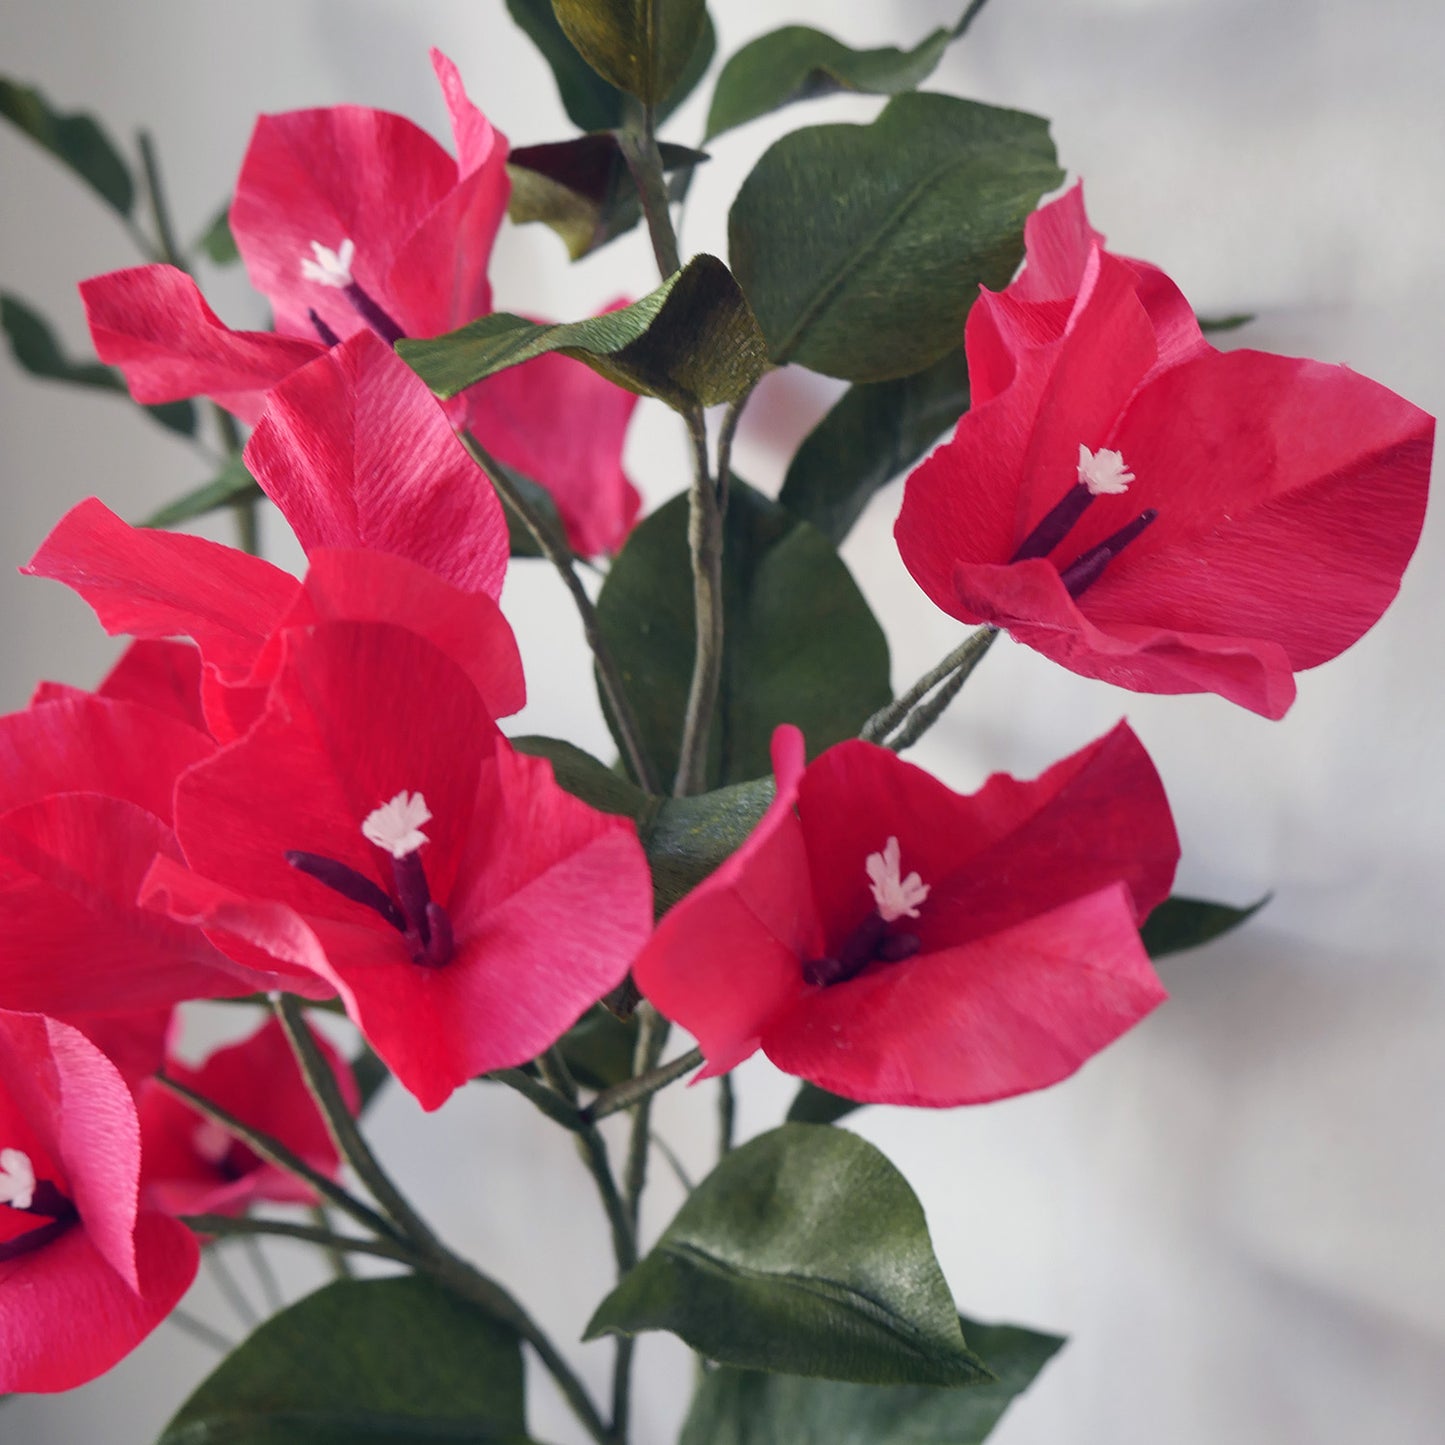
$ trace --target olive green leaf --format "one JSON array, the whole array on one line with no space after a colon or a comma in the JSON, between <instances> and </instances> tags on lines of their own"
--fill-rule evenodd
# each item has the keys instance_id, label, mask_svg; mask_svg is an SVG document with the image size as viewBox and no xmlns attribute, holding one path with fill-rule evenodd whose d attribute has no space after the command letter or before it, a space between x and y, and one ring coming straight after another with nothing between
<instances>
[{"instance_id":1,"label":"olive green leaf","mask_svg":"<svg viewBox=\"0 0 1445 1445\"><path fill-rule=\"evenodd\" d=\"M0 113L87 183L117 212L128 217L133 207L135 188L129 167L98 121L87 113L65 113L54 109L38 90L0 76Z\"/></svg>"}]
</instances>

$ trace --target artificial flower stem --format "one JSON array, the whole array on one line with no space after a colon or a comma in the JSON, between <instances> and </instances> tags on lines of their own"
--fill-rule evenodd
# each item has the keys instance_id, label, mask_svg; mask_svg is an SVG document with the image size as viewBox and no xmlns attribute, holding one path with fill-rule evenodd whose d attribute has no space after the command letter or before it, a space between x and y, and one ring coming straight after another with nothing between
<instances>
[{"instance_id":1,"label":"artificial flower stem","mask_svg":"<svg viewBox=\"0 0 1445 1445\"><path fill-rule=\"evenodd\" d=\"M367 1145L341 1093L335 1077L310 1032L301 1003L290 995L277 995L272 1004L295 1055L308 1089L319 1109L338 1152L349 1163L373 1197L402 1233L424 1247L440 1249L441 1243L392 1182Z\"/></svg>"},{"instance_id":2,"label":"artificial flower stem","mask_svg":"<svg viewBox=\"0 0 1445 1445\"><path fill-rule=\"evenodd\" d=\"M554 1089L534 1078L523 1069L508 1068L491 1071L486 1077L511 1089L525 1098L549 1118L571 1131L578 1132L584 1127L579 1111Z\"/></svg>"},{"instance_id":3,"label":"artificial flower stem","mask_svg":"<svg viewBox=\"0 0 1445 1445\"><path fill-rule=\"evenodd\" d=\"M189 1312L175 1306L167 1318L168 1322L189 1336L207 1345L222 1355L227 1355L237 1347L236 1342Z\"/></svg>"},{"instance_id":4,"label":"artificial flower stem","mask_svg":"<svg viewBox=\"0 0 1445 1445\"><path fill-rule=\"evenodd\" d=\"M275 1273L258 1240L253 1237L245 1237L242 1242L253 1272L256 1276L267 1307L273 1314L284 1307L284 1301Z\"/></svg>"},{"instance_id":5,"label":"artificial flower stem","mask_svg":"<svg viewBox=\"0 0 1445 1445\"><path fill-rule=\"evenodd\" d=\"M576 573L572 553L553 536L551 529L533 510L499 464L467 431L460 432L461 442L509 507L519 516L541 550L556 569L574 600L597 668L598 679L617 728L622 747L635 781L647 792L656 794L660 786L640 742L639 728L618 669L602 633L593 604Z\"/></svg>"},{"instance_id":6,"label":"artificial flower stem","mask_svg":"<svg viewBox=\"0 0 1445 1445\"><path fill-rule=\"evenodd\" d=\"M869 718L858 735L863 741L880 742L903 724L909 713L926 695L960 669L966 678L991 646L998 629L990 626L976 630L938 664L920 678L903 694Z\"/></svg>"},{"instance_id":7,"label":"artificial flower stem","mask_svg":"<svg viewBox=\"0 0 1445 1445\"><path fill-rule=\"evenodd\" d=\"M245 1144L264 1160L306 1182L325 1199L364 1226L386 1236L396 1238L396 1230L382 1216L323 1174L315 1169L278 1141L250 1127L202 1095L163 1074L157 1074L156 1080L162 1087L183 1100Z\"/></svg>"},{"instance_id":8,"label":"artificial flower stem","mask_svg":"<svg viewBox=\"0 0 1445 1445\"><path fill-rule=\"evenodd\" d=\"M136 133L151 211L161 256L167 262L183 270L187 269L174 233L160 176L159 164L153 140L148 131L141 129Z\"/></svg>"},{"instance_id":9,"label":"artificial flower stem","mask_svg":"<svg viewBox=\"0 0 1445 1445\"><path fill-rule=\"evenodd\" d=\"M180 1216L181 1222L203 1237L247 1236L270 1236L287 1238L317 1245L333 1254L361 1253L409 1264L414 1262L413 1252L402 1242L385 1238L370 1239L340 1234L327 1229L260 1217L201 1214Z\"/></svg>"},{"instance_id":10,"label":"artificial flower stem","mask_svg":"<svg viewBox=\"0 0 1445 1445\"><path fill-rule=\"evenodd\" d=\"M260 1317L219 1252L219 1243L213 1240L202 1252L203 1262L218 1290L245 1331L249 1332L260 1323Z\"/></svg>"},{"instance_id":11,"label":"artificial flower stem","mask_svg":"<svg viewBox=\"0 0 1445 1445\"><path fill-rule=\"evenodd\" d=\"M636 186L647 223L658 270L664 280L681 269L679 249L668 200L663 165L655 134L655 116L652 106L642 107L640 124L628 127L619 133L619 144Z\"/></svg>"},{"instance_id":12,"label":"artificial flower stem","mask_svg":"<svg viewBox=\"0 0 1445 1445\"><path fill-rule=\"evenodd\" d=\"M665 1087L704 1063L704 1057L700 1049L695 1048L682 1055L642 1075L632 1078L601 1092L578 1112L585 1122L593 1122L629 1108L640 1099Z\"/></svg>"},{"instance_id":13,"label":"artificial flower stem","mask_svg":"<svg viewBox=\"0 0 1445 1445\"><path fill-rule=\"evenodd\" d=\"M988 647L984 646L970 664L956 670L929 699L910 714L902 727L883 744L895 752L901 752L917 741L939 718L959 692ZM994 632L988 639L989 643L998 633Z\"/></svg>"},{"instance_id":14,"label":"artificial flower stem","mask_svg":"<svg viewBox=\"0 0 1445 1445\"><path fill-rule=\"evenodd\" d=\"M336 1279L347 1279L355 1276L348 1257L344 1251L337 1250L328 1246L325 1250L328 1262ZM312 1206L309 1212L316 1227L329 1233L332 1233L330 1217L323 1205Z\"/></svg>"},{"instance_id":15,"label":"artificial flower stem","mask_svg":"<svg viewBox=\"0 0 1445 1445\"><path fill-rule=\"evenodd\" d=\"M735 1095L731 1074L723 1074L718 1077L718 1152L720 1161L733 1149L736 1115L736 1106Z\"/></svg>"},{"instance_id":16,"label":"artificial flower stem","mask_svg":"<svg viewBox=\"0 0 1445 1445\"><path fill-rule=\"evenodd\" d=\"M951 33L952 38L957 39L964 35L978 14L985 6L988 0L972 0L960 19L955 25Z\"/></svg>"}]
</instances>

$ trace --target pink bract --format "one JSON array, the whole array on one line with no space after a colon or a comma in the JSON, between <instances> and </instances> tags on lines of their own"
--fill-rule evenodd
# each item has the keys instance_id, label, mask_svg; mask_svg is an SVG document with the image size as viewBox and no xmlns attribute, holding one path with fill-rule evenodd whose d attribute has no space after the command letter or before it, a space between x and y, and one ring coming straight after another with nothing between
<instances>
[{"instance_id":1,"label":"pink bract","mask_svg":"<svg viewBox=\"0 0 1445 1445\"><path fill-rule=\"evenodd\" d=\"M1015 286L976 305L968 327L968 360L982 382L956 433L910 476L895 534L905 565L935 603L964 622L993 624L1071 670L1138 691L1164 693L1211 691L1270 718L1282 717L1295 696L1294 673L1336 656L1374 623L1394 596L1423 524L1434 420L1395 394L1346 368L1245 350L1222 354L1204 343L1163 273L1103 251L1073 191L1035 218L1029 242L1043 246L1042 280L1035 280L1034 252ZM1114 453L1131 475L1125 489L1093 497L1074 524L1036 553L1029 543L1072 489L1084 487L1082 450Z\"/></svg>"},{"instance_id":2,"label":"pink bract","mask_svg":"<svg viewBox=\"0 0 1445 1445\"><path fill-rule=\"evenodd\" d=\"M977 1103L1045 1087L1066 1077L1165 998L1140 941L1137 922L1167 894L1178 856L1177 838L1159 779L1136 737L1123 724L1030 782L996 774L972 797L955 794L923 771L869 743L845 741L804 768L801 734L785 726L773 738L777 800L740 850L663 918L632 970L639 988L665 1015L693 1031L708 1061L703 1076L726 1072L760 1047L777 1066L848 1099L932 1107ZM892 853L896 883L927 886L915 917L885 914L870 879ZM852 972L837 966L866 937Z\"/></svg>"}]
</instances>

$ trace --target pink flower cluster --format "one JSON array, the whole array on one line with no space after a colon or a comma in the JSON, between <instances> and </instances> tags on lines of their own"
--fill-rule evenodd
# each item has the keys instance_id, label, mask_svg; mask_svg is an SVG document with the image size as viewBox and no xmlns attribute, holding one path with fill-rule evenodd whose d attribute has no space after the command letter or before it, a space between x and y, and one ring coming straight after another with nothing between
<instances>
[{"instance_id":1,"label":"pink flower cluster","mask_svg":"<svg viewBox=\"0 0 1445 1445\"><path fill-rule=\"evenodd\" d=\"M182 273L155 266L95 279L84 288L97 346L147 402L205 393L256 424L244 460L306 550L304 578L208 540L131 528L93 499L63 517L26 569L79 591L109 631L135 639L94 693L46 683L0 735L0 1391L64 1389L108 1368L168 1313L196 1270L195 1239L173 1216L310 1196L156 1083L178 1003L280 990L340 1005L395 1076L429 1110L480 1073L527 1063L626 978L699 1040L712 1076L761 1049L781 1068L853 1099L934 1106L983 1102L1059 1081L1163 1000L1138 925L1169 892L1179 848L1160 778L1126 724L1027 782L1000 774L966 797L872 743L842 743L805 766L803 738L789 726L774 737L777 798L743 847L654 926L650 868L631 821L592 810L558 786L548 763L513 750L497 724L525 701L520 655L499 605L509 545L500 504L453 431L466 423L497 453L551 487L579 551L615 548L637 507L616 457L632 400L571 362L530 363L442 408L393 352L395 339L446 331L491 307L486 260L506 202L505 143L467 100L450 63L437 56L458 158L399 117L348 107L262 119L244 164L231 220L253 281L275 306L275 333L229 332ZM1420 527L1432 426L1422 412L1342 368L1211 348L1167 277L1104 251L1075 190L1033 217L1023 275L974 307L967 333L974 410L910 480L897 533L904 560L931 598L963 621L994 623L1074 670L1143 691L1212 691L1275 717L1289 704L1294 674L1353 642L1391 598ZM165 1070L330 1175L339 1163L276 1025L192 1068L172 1058ZM344 1094L356 1097L345 1060L328 1053Z\"/></svg>"}]
</instances>

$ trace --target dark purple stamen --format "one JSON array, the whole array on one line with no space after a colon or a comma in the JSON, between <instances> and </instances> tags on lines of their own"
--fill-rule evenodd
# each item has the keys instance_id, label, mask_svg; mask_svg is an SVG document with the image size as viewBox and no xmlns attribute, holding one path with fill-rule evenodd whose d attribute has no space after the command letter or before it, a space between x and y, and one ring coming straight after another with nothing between
<instances>
[{"instance_id":1,"label":"dark purple stamen","mask_svg":"<svg viewBox=\"0 0 1445 1445\"><path fill-rule=\"evenodd\" d=\"M803 973L805 981L816 986L827 986L847 981L856 976L874 961L896 962L911 956L919 950L920 940L916 935L905 933L889 933L889 926L875 909L869 913L843 944L835 957L825 957L804 962Z\"/></svg>"},{"instance_id":2,"label":"dark purple stamen","mask_svg":"<svg viewBox=\"0 0 1445 1445\"><path fill-rule=\"evenodd\" d=\"M73 1202L49 1181L41 1180L35 1185L31 1204L23 1210L13 1205L7 1206L21 1213L48 1218L51 1222L4 1242L0 1242L0 1264L39 1248L61 1236L78 1221L78 1213Z\"/></svg>"},{"instance_id":3,"label":"dark purple stamen","mask_svg":"<svg viewBox=\"0 0 1445 1445\"><path fill-rule=\"evenodd\" d=\"M1150 508L1140 513L1135 519L1094 547L1081 554L1074 562L1061 571L1060 578L1070 596L1077 598L1101 576L1109 562L1142 533L1157 517L1157 510Z\"/></svg>"},{"instance_id":4,"label":"dark purple stamen","mask_svg":"<svg viewBox=\"0 0 1445 1445\"><path fill-rule=\"evenodd\" d=\"M438 968L449 961L454 951L454 936L449 917L441 906L430 900L427 905L425 915L429 930L429 936L424 957L416 961Z\"/></svg>"},{"instance_id":5,"label":"dark purple stamen","mask_svg":"<svg viewBox=\"0 0 1445 1445\"><path fill-rule=\"evenodd\" d=\"M288 850L285 855L288 864L350 900L374 910L399 931L406 932L407 919L393 900L377 883L344 864L317 854L296 850Z\"/></svg>"},{"instance_id":6,"label":"dark purple stamen","mask_svg":"<svg viewBox=\"0 0 1445 1445\"><path fill-rule=\"evenodd\" d=\"M1082 516L1094 499L1094 493L1081 481L1070 487L1064 496L1039 522L1020 544L1010 559L1011 563L1047 556L1064 538Z\"/></svg>"},{"instance_id":7,"label":"dark purple stamen","mask_svg":"<svg viewBox=\"0 0 1445 1445\"><path fill-rule=\"evenodd\" d=\"M314 308L308 308L308 318L324 346L333 347L340 344L340 339L337 335L320 316Z\"/></svg>"},{"instance_id":8,"label":"dark purple stamen","mask_svg":"<svg viewBox=\"0 0 1445 1445\"><path fill-rule=\"evenodd\" d=\"M415 934L424 952L430 941L429 913L432 903L419 850L414 850L398 858L393 856L391 863L394 883L402 911L407 921L407 934Z\"/></svg>"},{"instance_id":9,"label":"dark purple stamen","mask_svg":"<svg viewBox=\"0 0 1445 1445\"><path fill-rule=\"evenodd\" d=\"M394 346L397 341L405 338L406 333L386 311L354 280L347 283L342 290L357 312L378 335L390 345Z\"/></svg>"}]
</instances>

